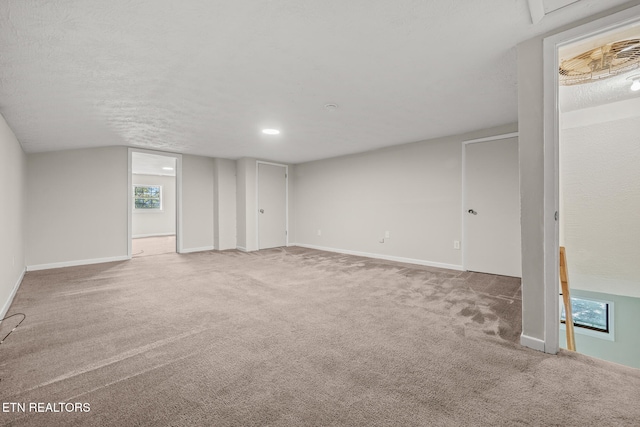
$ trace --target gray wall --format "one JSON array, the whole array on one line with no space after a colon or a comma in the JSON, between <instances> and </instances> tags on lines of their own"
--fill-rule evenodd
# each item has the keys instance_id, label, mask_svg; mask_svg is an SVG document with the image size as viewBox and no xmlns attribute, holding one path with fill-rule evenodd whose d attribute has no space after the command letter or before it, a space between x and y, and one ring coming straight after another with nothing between
<instances>
[{"instance_id":1,"label":"gray wall","mask_svg":"<svg viewBox=\"0 0 640 427\"><path fill-rule=\"evenodd\" d=\"M542 38L539 37L518 45L519 150L520 170L521 215L522 268L523 328L522 334L535 339L544 340L544 293L543 200L544 192L543 111Z\"/></svg>"},{"instance_id":2,"label":"gray wall","mask_svg":"<svg viewBox=\"0 0 640 427\"><path fill-rule=\"evenodd\" d=\"M127 237L127 149L123 147L107 147L29 154L27 160L28 177L27 182L27 230L26 235L27 263L30 267L50 264L127 257Z\"/></svg>"},{"instance_id":3,"label":"gray wall","mask_svg":"<svg viewBox=\"0 0 640 427\"><path fill-rule=\"evenodd\" d=\"M293 172L295 243L308 246L379 255L391 258L401 258L454 268L461 268L461 251L453 249L453 240L462 240L462 141L517 131L516 124L466 134L402 145L364 153L296 165ZM390 238L380 243L386 231L390 231Z\"/></svg>"},{"instance_id":4,"label":"gray wall","mask_svg":"<svg viewBox=\"0 0 640 427\"><path fill-rule=\"evenodd\" d=\"M236 162L228 159L214 159L214 247L218 250L234 249L237 247L236 232Z\"/></svg>"},{"instance_id":5,"label":"gray wall","mask_svg":"<svg viewBox=\"0 0 640 427\"><path fill-rule=\"evenodd\" d=\"M256 235L256 159L248 158L237 159L236 165L237 185L236 190L237 212L237 247L242 250L249 251L257 250Z\"/></svg>"},{"instance_id":6,"label":"gray wall","mask_svg":"<svg viewBox=\"0 0 640 427\"><path fill-rule=\"evenodd\" d=\"M29 154L27 158L27 189L29 196L27 203L26 262L29 267L44 268L66 263L75 264L97 260L126 259L128 244L127 239L128 203L127 180L128 150L124 147L108 147ZM182 165L183 181L183 248L185 252L213 248L213 158L183 155Z\"/></svg>"},{"instance_id":7,"label":"gray wall","mask_svg":"<svg viewBox=\"0 0 640 427\"><path fill-rule=\"evenodd\" d=\"M26 164L27 158L15 136L2 116L0 114L0 318L4 317L14 292L25 269L25 233L26 191Z\"/></svg>"},{"instance_id":8,"label":"gray wall","mask_svg":"<svg viewBox=\"0 0 640 427\"><path fill-rule=\"evenodd\" d=\"M523 318L523 335L541 341L545 340L544 261L544 217L552 218L553 211L543 212L545 189L544 184L545 171L543 146L544 136L543 104L544 100L543 75L543 39L549 36L587 23L637 4L637 2L631 2L625 5L577 22L518 44L518 112L520 173L522 258L523 262L522 276ZM551 187L545 191L552 191Z\"/></svg>"},{"instance_id":9,"label":"gray wall","mask_svg":"<svg viewBox=\"0 0 640 427\"><path fill-rule=\"evenodd\" d=\"M183 223L182 230L183 234L182 239L184 252L213 249L214 243L214 159L208 157L188 155L182 155L182 213Z\"/></svg>"},{"instance_id":10,"label":"gray wall","mask_svg":"<svg viewBox=\"0 0 640 427\"><path fill-rule=\"evenodd\" d=\"M258 250L257 207L257 162L262 161L280 164L279 162L274 162L267 160L261 160L253 158L243 158L236 161L236 203L237 225L237 248L244 251L253 251ZM290 244L296 243L291 237L293 233L292 229L294 205L293 186L294 179L293 174L294 167L290 165L284 165L288 167L288 178L287 182L288 188L288 240Z\"/></svg>"},{"instance_id":11,"label":"gray wall","mask_svg":"<svg viewBox=\"0 0 640 427\"><path fill-rule=\"evenodd\" d=\"M133 237L143 237L147 236L175 234L176 230L176 178L171 176L132 174L132 185L162 185L162 211L155 211L133 210L132 219L132 233Z\"/></svg>"}]
</instances>

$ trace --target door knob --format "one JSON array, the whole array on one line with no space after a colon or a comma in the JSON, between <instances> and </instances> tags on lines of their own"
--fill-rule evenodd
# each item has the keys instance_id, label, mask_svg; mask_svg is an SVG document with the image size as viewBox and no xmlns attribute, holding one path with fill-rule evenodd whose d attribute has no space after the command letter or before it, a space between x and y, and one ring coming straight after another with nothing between
<instances>
[{"instance_id":1,"label":"door knob","mask_svg":"<svg viewBox=\"0 0 640 427\"><path fill-rule=\"evenodd\" d=\"M264 209L260 209L260 213L264 213Z\"/></svg>"},{"instance_id":2,"label":"door knob","mask_svg":"<svg viewBox=\"0 0 640 427\"><path fill-rule=\"evenodd\" d=\"M477 212L475 210L471 209L470 210L469 208L468 213L475 215L477 215Z\"/></svg>"}]
</instances>

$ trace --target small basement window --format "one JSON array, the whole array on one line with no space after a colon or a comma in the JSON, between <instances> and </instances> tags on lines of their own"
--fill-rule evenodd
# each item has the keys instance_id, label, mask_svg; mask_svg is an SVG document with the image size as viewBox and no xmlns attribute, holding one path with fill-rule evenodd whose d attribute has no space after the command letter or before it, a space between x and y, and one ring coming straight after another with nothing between
<instances>
[{"instance_id":1,"label":"small basement window","mask_svg":"<svg viewBox=\"0 0 640 427\"><path fill-rule=\"evenodd\" d=\"M162 186L158 185L135 185L133 190L134 196L134 211L158 211L162 210Z\"/></svg>"},{"instance_id":2,"label":"small basement window","mask_svg":"<svg viewBox=\"0 0 640 427\"><path fill-rule=\"evenodd\" d=\"M612 310L613 306L612 302L576 297L572 297L571 301L573 320L576 333L583 333L587 335L606 337L613 340ZM561 302L561 314L560 316L563 329L566 322L566 316L564 306Z\"/></svg>"}]
</instances>

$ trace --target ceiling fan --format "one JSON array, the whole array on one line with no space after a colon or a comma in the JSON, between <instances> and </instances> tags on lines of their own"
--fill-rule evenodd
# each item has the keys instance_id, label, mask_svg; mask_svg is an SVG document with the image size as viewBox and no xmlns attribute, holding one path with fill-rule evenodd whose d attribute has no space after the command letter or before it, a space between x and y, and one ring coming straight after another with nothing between
<instances>
[{"instance_id":1,"label":"ceiling fan","mask_svg":"<svg viewBox=\"0 0 640 427\"><path fill-rule=\"evenodd\" d=\"M628 39L607 44L580 54L570 59L562 61L559 68L560 80L560 85L576 85L600 80L615 76L626 72L640 68L640 39Z\"/></svg>"}]
</instances>

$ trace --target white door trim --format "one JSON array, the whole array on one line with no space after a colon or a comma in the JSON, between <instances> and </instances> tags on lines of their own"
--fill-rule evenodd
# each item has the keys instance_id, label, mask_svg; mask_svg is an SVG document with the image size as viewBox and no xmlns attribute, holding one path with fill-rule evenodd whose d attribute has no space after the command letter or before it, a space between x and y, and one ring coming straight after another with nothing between
<instances>
[{"instance_id":1,"label":"white door trim","mask_svg":"<svg viewBox=\"0 0 640 427\"><path fill-rule=\"evenodd\" d=\"M132 172L132 154L136 152L176 158L176 249L176 253L183 253L182 212L182 155L180 154L143 149L129 147L128 150L128 188L127 190L128 200L127 204L128 208L128 222L127 231L128 235L127 242L128 240L127 258L132 259L132 225L133 195Z\"/></svg>"},{"instance_id":2,"label":"white door trim","mask_svg":"<svg viewBox=\"0 0 640 427\"><path fill-rule=\"evenodd\" d=\"M260 234L258 210L259 210L259 164L263 164L281 167L285 167L285 218L286 246L289 246L289 236L288 232L289 226L289 208L288 181L288 166L289 165L257 160L256 163L256 181L255 185L256 191L256 210L255 214L256 222L256 246L257 250L260 250L260 245L259 238Z\"/></svg>"},{"instance_id":3,"label":"white door trim","mask_svg":"<svg viewBox=\"0 0 640 427\"><path fill-rule=\"evenodd\" d=\"M461 255L461 263L463 271L467 271L466 264L466 249L467 223L467 217L465 209L466 195L467 190L466 189L466 149L467 145L471 144L494 141L518 137L518 131L510 133L487 137L462 141L462 195L461 204L462 208L461 247L462 254Z\"/></svg>"},{"instance_id":4,"label":"white door trim","mask_svg":"<svg viewBox=\"0 0 640 427\"><path fill-rule=\"evenodd\" d=\"M559 210L559 119L558 96L559 81L558 76L558 51L561 47L640 21L640 6L634 6L622 11L548 37L543 39L543 69L544 95L543 108L544 134L544 176L543 197L544 201L543 236L544 260L544 352L554 354L559 351L559 318L558 314L559 274L559 230L558 223L555 219L555 212Z\"/></svg>"}]
</instances>

